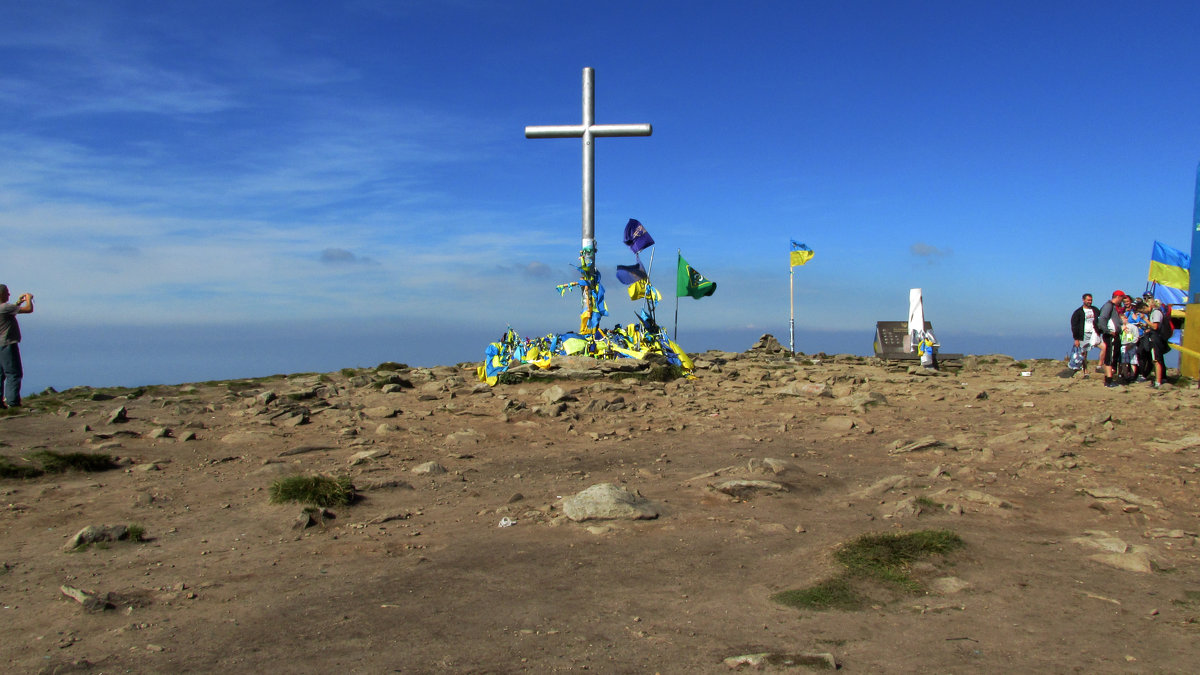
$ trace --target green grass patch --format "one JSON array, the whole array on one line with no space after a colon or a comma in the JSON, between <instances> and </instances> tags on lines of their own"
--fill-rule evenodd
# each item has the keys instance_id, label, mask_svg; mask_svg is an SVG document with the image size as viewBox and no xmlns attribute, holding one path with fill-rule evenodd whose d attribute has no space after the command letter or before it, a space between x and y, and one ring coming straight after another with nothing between
<instances>
[{"instance_id":1,"label":"green grass patch","mask_svg":"<svg viewBox=\"0 0 1200 675\"><path fill-rule=\"evenodd\" d=\"M874 585L908 594L919 593L922 589L922 585L908 574L911 564L923 559L949 553L964 547L966 543L956 534L947 530L923 530L904 533L867 534L841 546L834 553L835 560L843 567L843 571L832 578L807 588L780 592L771 597L775 602L799 609L825 610L836 609L859 609L871 599L866 590Z\"/></svg>"},{"instance_id":2,"label":"green grass patch","mask_svg":"<svg viewBox=\"0 0 1200 675\"><path fill-rule=\"evenodd\" d=\"M61 453L49 450L41 450L28 454L27 459L39 463L45 473L61 473L71 470L86 472L98 472L112 469L117 466L109 455L101 453L85 453L81 452Z\"/></svg>"},{"instance_id":3,"label":"green grass patch","mask_svg":"<svg viewBox=\"0 0 1200 675\"><path fill-rule=\"evenodd\" d=\"M358 370L353 368L343 368L338 372L345 377L350 378L354 377L358 374Z\"/></svg>"},{"instance_id":4,"label":"green grass patch","mask_svg":"<svg viewBox=\"0 0 1200 675\"><path fill-rule=\"evenodd\" d=\"M843 574L807 588L780 592L771 597L774 601L789 607L818 610L831 610L835 609L852 610L859 609L866 601L855 589L850 579Z\"/></svg>"},{"instance_id":5,"label":"green grass patch","mask_svg":"<svg viewBox=\"0 0 1200 675\"><path fill-rule=\"evenodd\" d=\"M15 464L10 458L0 456L0 478L23 479L34 478L43 475L44 471L39 467L29 465Z\"/></svg>"},{"instance_id":6,"label":"green grass patch","mask_svg":"<svg viewBox=\"0 0 1200 675\"><path fill-rule=\"evenodd\" d=\"M375 369L377 371L398 371L409 370L410 368L407 364L388 361L379 364Z\"/></svg>"},{"instance_id":7,"label":"green grass patch","mask_svg":"<svg viewBox=\"0 0 1200 675\"><path fill-rule=\"evenodd\" d=\"M145 541L145 528L139 524L129 524L127 527L127 538L131 541L140 543Z\"/></svg>"},{"instance_id":8,"label":"green grass patch","mask_svg":"<svg viewBox=\"0 0 1200 675\"><path fill-rule=\"evenodd\" d=\"M942 509L946 506L923 495L915 498L915 503L920 506L932 509Z\"/></svg>"},{"instance_id":9,"label":"green grass patch","mask_svg":"<svg viewBox=\"0 0 1200 675\"><path fill-rule=\"evenodd\" d=\"M925 558L944 554L962 547L966 544L954 533L947 530L925 530L913 532L865 535L841 547L834 555L835 559L845 567L847 574L895 585L911 592L920 591L920 585L908 576L908 567L912 563Z\"/></svg>"},{"instance_id":10,"label":"green grass patch","mask_svg":"<svg viewBox=\"0 0 1200 675\"><path fill-rule=\"evenodd\" d=\"M295 502L322 507L340 506L348 504L356 497L349 477L344 475L336 477L324 475L294 476L278 479L270 487L270 501L274 503Z\"/></svg>"}]
</instances>

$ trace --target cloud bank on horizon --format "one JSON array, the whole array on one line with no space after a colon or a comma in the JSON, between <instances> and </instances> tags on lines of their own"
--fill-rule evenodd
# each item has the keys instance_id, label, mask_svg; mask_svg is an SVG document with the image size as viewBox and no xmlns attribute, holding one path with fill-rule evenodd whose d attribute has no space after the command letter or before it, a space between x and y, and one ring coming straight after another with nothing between
<instances>
[{"instance_id":1,"label":"cloud bank on horizon","mask_svg":"<svg viewBox=\"0 0 1200 675\"><path fill-rule=\"evenodd\" d=\"M1141 290L1154 239L1187 249L1200 113L1193 37L1200 6L1164 2L1148 9L1107 2L1076 9L1024 2L1002 6L758 3L732 11L680 3L616 3L604 12L539 0L519 12L492 3L231 3L61 2L9 3L0 39L0 226L8 253L1 281L39 296L38 320L53 324L193 324L376 318L567 330L575 320L577 304L557 297L553 285L571 280L579 239L579 141L526 141L524 125L579 123L581 68L595 66L598 123L652 122L651 138L598 140L596 181L599 264L612 291L620 290L611 270L633 258L619 240L625 220L638 217L658 241L655 280L669 292L676 248L721 289L699 303L685 298L680 325L787 332L788 240L805 240L817 257L796 273L797 324L828 330L869 329L876 320L903 318L909 287L923 287L928 311L942 330L988 334L1061 332L1081 291ZM613 320L633 320L619 292L609 292Z\"/></svg>"}]
</instances>

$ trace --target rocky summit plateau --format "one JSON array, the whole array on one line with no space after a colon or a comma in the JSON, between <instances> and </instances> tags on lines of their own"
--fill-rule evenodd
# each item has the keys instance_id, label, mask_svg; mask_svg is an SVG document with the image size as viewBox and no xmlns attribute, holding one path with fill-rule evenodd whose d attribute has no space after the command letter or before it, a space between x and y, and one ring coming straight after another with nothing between
<instances>
[{"instance_id":1,"label":"rocky summit plateau","mask_svg":"<svg viewBox=\"0 0 1200 675\"><path fill-rule=\"evenodd\" d=\"M805 672L833 668L862 673L1195 672L1200 650L1199 392L1180 378L1158 391L1142 383L1111 390L1056 361L972 355L936 373L863 356L787 354L764 339L746 353L696 353L694 380L656 364L562 358L547 370L515 369L492 388L475 380L475 363L425 369L390 363L335 372L125 389L79 388L29 397L25 408L0 415L0 615L6 628L0 661L12 673L403 672L536 673L578 671L636 673ZM873 577L852 559L858 543L932 532L956 545L899 560L890 577ZM308 479L331 491L292 502L285 489Z\"/></svg>"}]
</instances>

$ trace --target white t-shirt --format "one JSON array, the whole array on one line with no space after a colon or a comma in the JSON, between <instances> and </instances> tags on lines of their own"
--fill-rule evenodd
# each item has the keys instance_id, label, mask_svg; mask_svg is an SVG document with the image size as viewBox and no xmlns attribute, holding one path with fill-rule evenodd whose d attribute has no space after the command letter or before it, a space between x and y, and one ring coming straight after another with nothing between
<instances>
[{"instance_id":1,"label":"white t-shirt","mask_svg":"<svg viewBox=\"0 0 1200 675\"><path fill-rule=\"evenodd\" d=\"M1096 315L1096 311L1094 307L1083 307L1085 319L1084 323L1082 344L1093 346L1099 346L1102 342L1101 336L1094 331L1094 323Z\"/></svg>"}]
</instances>

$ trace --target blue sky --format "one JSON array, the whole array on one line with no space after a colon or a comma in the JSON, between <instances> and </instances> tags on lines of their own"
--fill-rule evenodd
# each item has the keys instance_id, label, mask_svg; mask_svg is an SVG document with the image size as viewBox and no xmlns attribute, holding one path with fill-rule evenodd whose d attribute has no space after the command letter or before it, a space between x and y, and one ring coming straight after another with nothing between
<instances>
[{"instance_id":1,"label":"blue sky","mask_svg":"<svg viewBox=\"0 0 1200 675\"><path fill-rule=\"evenodd\" d=\"M595 67L597 123L653 123L653 137L597 140L596 230L612 321L632 321L633 310L610 271L633 258L619 240L627 218L639 218L657 241L653 279L669 289L676 248L719 287L712 298L680 300L679 341L688 350L747 348L760 333L788 336L788 239L806 242L817 256L796 274L797 349L867 353L876 320L906 318L908 288L919 287L946 351L1038 351L1023 356L1060 357L1068 345L1067 319L1082 292L1142 291L1155 238L1187 251L1200 133L1199 5L1192 3L743 2L737 4L500 2L0 2L0 228L7 252L0 281L37 297L37 313L22 318L27 387L151 383L367 365L387 359L429 364L474 360L510 324L524 335L567 330L577 324L578 300L558 297L553 285L571 280L580 238L580 142L524 139L524 126L580 122L582 68Z\"/></svg>"}]
</instances>

